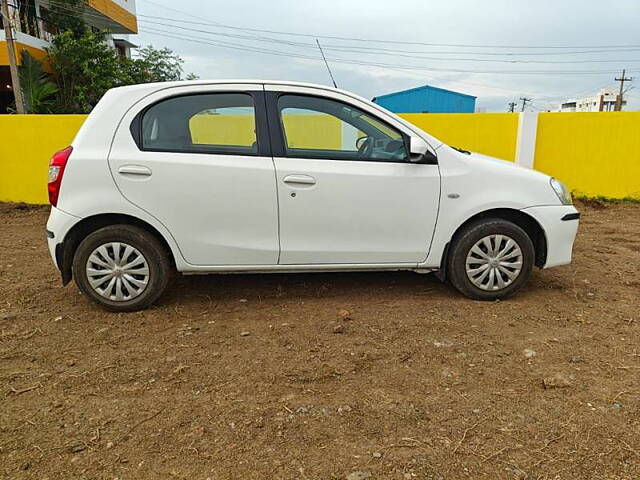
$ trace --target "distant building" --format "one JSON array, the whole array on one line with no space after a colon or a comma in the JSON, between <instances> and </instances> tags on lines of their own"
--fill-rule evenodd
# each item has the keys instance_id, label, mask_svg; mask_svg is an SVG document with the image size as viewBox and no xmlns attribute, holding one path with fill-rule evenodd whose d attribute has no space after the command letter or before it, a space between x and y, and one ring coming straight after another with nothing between
<instances>
[{"instance_id":1,"label":"distant building","mask_svg":"<svg viewBox=\"0 0 640 480\"><path fill-rule=\"evenodd\" d=\"M607 89L601 89L599 93L594 96L581 98L576 100L570 99L560 104L559 109L560 112L587 112L610 111L614 111L617 94L613 93ZM626 101L623 99L622 106L626 105Z\"/></svg>"},{"instance_id":2,"label":"distant building","mask_svg":"<svg viewBox=\"0 0 640 480\"><path fill-rule=\"evenodd\" d=\"M130 35L124 34L125 35L111 36L111 42L107 40L110 46L112 45L117 52L119 56L127 58L131 58L131 50L139 47L128 40Z\"/></svg>"},{"instance_id":3,"label":"distant building","mask_svg":"<svg viewBox=\"0 0 640 480\"><path fill-rule=\"evenodd\" d=\"M441 88L426 85L406 90L374 97L373 102L395 113L473 113L475 110L475 105L476 97L469 95Z\"/></svg>"}]
</instances>

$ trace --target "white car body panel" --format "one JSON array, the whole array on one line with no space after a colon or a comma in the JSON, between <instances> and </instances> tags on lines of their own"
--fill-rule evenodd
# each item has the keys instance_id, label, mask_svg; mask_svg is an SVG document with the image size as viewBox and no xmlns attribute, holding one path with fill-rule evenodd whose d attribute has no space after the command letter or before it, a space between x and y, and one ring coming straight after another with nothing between
<instances>
[{"instance_id":1,"label":"white car body panel","mask_svg":"<svg viewBox=\"0 0 640 480\"><path fill-rule=\"evenodd\" d=\"M233 80L162 83L118 88L108 92L87 119L72 143L74 149L64 174L59 203L52 211L47 228L55 237L48 242L55 261L55 246L64 240L70 229L83 219L105 213L131 216L154 227L169 245L178 271L186 273L293 271L392 270L438 270L446 247L456 230L474 215L494 209L518 210L536 220L544 230L548 249L545 268L571 262L571 249L579 221L561 221L564 214L577 212L573 206L562 205L549 185L549 176L504 162L458 152L399 117L356 95L327 87L287 82ZM259 157L241 158L218 155L139 152L128 129L132 119L142 108L157 99L176 94L208 91L219 88L313 93L351 103L412 136L423 138L438 157L438 165L337 161ZM296 173L317 175L317 184L307 191L296 188L296 199L291 197L292 190L281 183L283 176ZM117 170L124 165L152 166L152 179L127 180L118 178ZM210 169L217 169L214 190ZM364 176L366 183L355 180ZM297 162L305 163L301 171ZM332 189L322 190L327 183Z\"/></svg>"},{"instance_id":2,"label":"white car body panel","mask_svg":"<svg viewBox=\"0 0 640 480\"><path fill-rule=\"evenodd\" d=\"M562 218L566 215L576 213L575 207L569 206L564 206L548 206L532 207L524 209L523 212L533 217L541 226L545 234L547 245L547 254L544 268L549 268L564 265L571 263L573 245L578 229L578 220L558 222L558 218Z\"/></svg>"},{"instance_id":3,"label":"white car body panel","mask_svg":"<svg viewBox=\"0 0 640 480\"><path fill-rule=\"evenodd\" d=\"M422 165L406 163L341 161L288 158L275 158L279 195L281 264L340 263L419 263L424 261L431 242L437 216L440 193L440 178L437 165ZM301 175L311 176L317 183L309 186L288 185L284 180L288 175Z\"/></svg>"},{"instance_id":4,"label":"white car body panel","mask_svg":"<svg viewBox=\"0 0 640 480\"><path fill-rule=\"evenodd\" d=\"M456 230L473 216L489 210L498 209L522 210L528 207L540 205L559 205L558 198L549 185L549 177L539 172L529 170L506 161L494 159L478 154L465 154L443 144L437 151L442 179L441 210L431 250L427 259L424 263L425 267L439 267L445 249Z\"/></svg>"},{"instance_id":5,"label":"white car body panel","mask_svg":"<svg viewBox=\"0 0 640 480\"><path fill-rule=\"evenodd\" d=\"M440 173L437 165L403 163L275 157L280 218L280 264L293 265L314 264L393 264L408 263L416 265L424 261L430 246L437 217L440 194ZM319 96L348 103L383 120L407 135L416 135L415 127L374 104L347 92L267 83L264 90ZM290 175L305 175L316 183L311 185L290 185L283 180ZM437 140L427 135L422 135L426 143L440 145Z\"/></svg>"},{"instance_id":6,"label":"white car body panel","mask_svg":"<svg viewBox=\"0 0 640 480\"><path fill-rule=\"evenodd\" d=\"M147 96L126 113L115 135L109 158L111 173L122 195L132 203L150 214L172 233L186 262L192 265L206 266L239 265L270 265L278 263L278 214L273 162L271 157L141 151L133 140L129 126L139 111L167 96L164 90ZM207 87L207 91L241 92L263 88L249 84L226 84ZM119 172L128 166L146 167L153 173L149 176L127 175ZM172 88L171 95L193 93L193 88Z\"/></svg>"},{"instance_id":7,"label":"white car body panel","mask_svg":"<svg viewBox=\"0 0 640 480\"><path fill-rule=\"evenodd\" d=\"M53 237L49 235L48 238L48 247L55 266L59 268L55 250L60 241L73 226L81 220L81 218L71 215L57 208L52 206L46 226L47 231L54 235Z\"/></svg>"}]
</instances>

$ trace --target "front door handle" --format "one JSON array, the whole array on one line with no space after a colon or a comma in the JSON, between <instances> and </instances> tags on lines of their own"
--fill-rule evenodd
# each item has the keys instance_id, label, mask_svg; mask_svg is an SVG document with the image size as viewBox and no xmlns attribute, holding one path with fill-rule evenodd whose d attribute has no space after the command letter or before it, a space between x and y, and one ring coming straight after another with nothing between
<instances>
[{"instance_id":1,"label":"front door handle","mask_svg":"<svg viewBox=\"0 0 640 480\"><path fill-rule=\"evenodd\" d=\"M316 185L316 179L308 175L300 174L293 174L287 176L283 178L284 183L291 185Z\"/></svg>"},{"instance_id":2,"label":"front door handle","mask_svg":"<svg viewBox=\"0 0 640 480\"><path fill-rule=\"evenodd\" d=\"M151 170L147 167L138 165L125 165L118 168L118 173L125 175L148 176L152 174Z\"/></svg>"}]
</instances>

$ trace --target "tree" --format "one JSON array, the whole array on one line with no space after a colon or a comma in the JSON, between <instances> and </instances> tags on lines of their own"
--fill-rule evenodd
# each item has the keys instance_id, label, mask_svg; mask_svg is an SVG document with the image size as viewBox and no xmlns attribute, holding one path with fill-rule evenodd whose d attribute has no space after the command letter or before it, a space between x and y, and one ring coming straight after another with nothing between
<instances>
[{"instance_id":1,"label":"tree","mask_svg":"<svg viewBox=\"0 0 640 480\"><path fill-rule=\"evenodd\" d=\"M33 57L26 49L21 52L22 64L19 71L20 82L24 98L25 106L27 113L51 113L55 105L55 95L58 91L57 86L44 71L42 63Z\"/></svg>"},{"instance_id":2,"label":"tree","mask_svg":"<svg viewBox=\"0 0 640 480\"><path fill-rule=\"evenodd\" d=\"M82 13L87 3L87 0L49 0L48 5L41 8L41 14L44 21L54 26L60 33L71 31L75 37L80 37L83 33L87 31L87 27L82 15Z\"/></svg>"},{"instance_id":3,"label":"tree","mask_svg":"<svg viewBox=\"0 0 640 480\"><path fill-rule=\"evenodd\" d=\"M104 34L87 31L77 38L71 31L67 31L53 38L51 46L47 49L49 61L53 71L53 76L58 88L56 111L60 113L89 113L108 89L128 84L129 76L114 49L110 48L104 41Z\"/></svg>"},{"instance_id":4,"label":"tree","mask_svg":"<svg viewBox=\"0 0 640 480\"><path fill-rule=\"evenodd\" d=\"M181 80L183 71L182 66L183 60L169 48L157 49L149 45L140 50L138 59L121 58L105 41L105 34L92 32L88 30L78 36L70 29L54 38L51 46L47 49L49 62L53 70L53 75L58 91L54 110L59 113L89 113L108 89L132 84ZM188 79L198 78L189 74Z\"/></svg>"},{"instance_id":5,"label":"tree","mask_svg":"<svg viewBox=\"0 0 640 480\"><path fill-rule=\"evenodd\" d=\"M142 74L138 83L173 81L182 80L183 68L182 66L184 62L182 58L171 50L167 48L157 49L150 45L140 48L137 52L137 58L133 62L135 71ZM198 79L198 77L191 73L186 76L188 80Z\"/></svg>"}]
</instances>

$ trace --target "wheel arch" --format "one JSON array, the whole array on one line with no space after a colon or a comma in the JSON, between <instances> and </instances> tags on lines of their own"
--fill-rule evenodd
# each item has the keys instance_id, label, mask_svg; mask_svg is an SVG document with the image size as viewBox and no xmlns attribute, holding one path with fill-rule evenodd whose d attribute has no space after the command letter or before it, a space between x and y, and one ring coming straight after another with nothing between
<instances>
[{"instance_id":1,"label":"wheel arch","mask_svg":"<svg viewBox=\"0 0 640 480\"><path fill-rule=\"evenodd\" d=\"M520 210L509 208L496 208L480 212L470 217L461 224L457 228L446 245L442 258L439 273L439 277L443 279L446 278L446 268L450 247L464 230L470 225L485 219L496 218L510 221L517 225L525 231L533 243L535 254L535 265L541 268L545 265L547 256L547 239L543 228L534 217Z\"/></svg>"},{"instance_id":2,"label":"wheel arch","mask_svg":"<svg viewBox=\"0 0 640 480\"><path fill-rule=\"evenodd\" d=\"M167 252L173 268L177 267L173 251L164 236L152 225L134 216L123 214L107 213L109 214L99 214L84 218L73 226L65 236L64 240L56 248L56 260L62 276L63 285L68 284L72 278L72 264L74 256L78 246L84 237L101 228L112 225L131 225L136 226L146 231L159 240Z\"/></svg>"}]
</instances>

